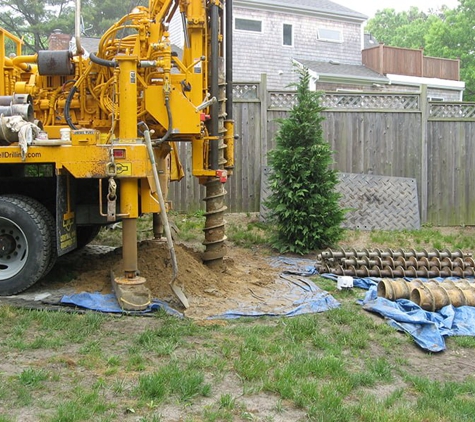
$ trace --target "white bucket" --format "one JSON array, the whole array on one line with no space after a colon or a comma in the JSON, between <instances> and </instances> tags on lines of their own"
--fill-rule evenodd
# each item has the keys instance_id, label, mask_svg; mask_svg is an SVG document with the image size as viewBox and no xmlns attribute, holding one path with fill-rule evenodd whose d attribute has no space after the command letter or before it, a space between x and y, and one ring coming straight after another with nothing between
<instances>
[{"instance_id":1,"label":"white bucket","mask_svg":"<svg viewBox=\"0 0 475 422\"><path fill-rule=\"evenodd\" d=\"M349 289L353 288L353 277L349 276L338 276L337 281L337 289L340 290L345 289Z\"/></svg>"},{"instance_id":2,"label":"white bucket","mask_svg":"<svg viewBox=\"0 0 475 422\"><path fill-rule=\"evenodd\" d=\"M70 139L71 129L67 128L61 128L60 130L60 134L61 140L66 141L70 141Z\"/></svg>"}]
</instances>

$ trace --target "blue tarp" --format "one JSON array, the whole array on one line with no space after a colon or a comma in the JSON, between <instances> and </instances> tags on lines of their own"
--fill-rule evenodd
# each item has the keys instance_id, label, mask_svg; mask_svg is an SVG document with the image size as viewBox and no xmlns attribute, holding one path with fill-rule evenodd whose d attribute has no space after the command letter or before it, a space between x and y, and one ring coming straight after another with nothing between
<instances>
[{"instance_id":1,"label":"blue tarp","mask_svg":"<svg viewBox=\"0 0 475 422\"><path fill-rule=\"evenodd\" d=\"M110 313L121 313L125 311L120 306L114 294L102 294L98 292L92 293L85 292L76 294L62 296L61 303L68 305L72 305L101 312ZM172 308L164 302L159 300L153 300L145 311L126 311L129 313L138 313L136 314L146 313L162 309L167 313L174 316L183 317L181 313Z\"/></svg>"},{"instance_id":2,"label":"blue tarp","mask_svg":"<svg viewBox=\"0 0 475 422\"><path fill-rule=\"evenodd\" d=\"M357 287L368 290L363 300L359 301L365 310L377 313L387 319L388 324L395 328L411 335L416 343L423 349L433 352L439 352L446 349L444 338L450 336L475 336L475 307L464 306L460 307L447 306L435 312L425 311L413 302L406 299L400 299L393 301L377 296L377 284L380 278L354 278L353 285ZM337 281L337 276L332 274L324 274L321 276Z\"/></svg>"},{"instance_id":3,"label":"blue tarp","mask_svg":"<svg viewBox=\"0 0 475 422\"><path fill-rule=\"evenodd\" d=\"M322 312L339 307L340 303L327 292L316 286L311 280L291 276L289 277L284 277L280 282L285 284L286 288L285 299L289 302L288 305L276 307L272 311L262 310L259 305L251 307L243 307L236 309L227 311L222 314L211 317L214 318L230 319L242 317L281 316L294 316L304 314ZM269 291L268 301L272 301L274 292ZM278 295L282 295L282 289L275 293ZM264 307L268 310L268 305Z\"/></svg>"},{"instance_id":4,"label":"blue tarp","mask_svg":"<svg viewBox=\"0 0 475 422\"><path fill-rule=\"evenodd\" d=\"M263 294L258 303L242 305L236 309L231 309L219 315L209 316L215 319L229 319L241 317L280 316L294 316L309 313L323 312L340 306L339 302L332 297L329 293L319 288L310 280L304 277L316 274L313 261L295 258L279 257L270 259L271 265L282 269L282 274L280 279L274 282L279 285L277 290L270 285L268 290ZM63 297L60 302L102 312L112 312L116 313L123 312L118 303L114 294L103 295L99 293L81 293ZM163 309L170 314L183 315L163 302L155 299L147 310L142 312L150 312L157 309Z\"/></svg>"}]
</instances>

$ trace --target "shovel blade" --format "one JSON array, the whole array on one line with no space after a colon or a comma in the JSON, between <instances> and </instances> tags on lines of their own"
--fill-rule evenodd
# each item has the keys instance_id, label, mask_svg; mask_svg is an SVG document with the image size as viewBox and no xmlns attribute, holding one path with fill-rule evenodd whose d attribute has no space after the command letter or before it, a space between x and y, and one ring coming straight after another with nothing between
<instances>
[{"instance_id":1,"label":"shovel blade","mask_svg":"<svg viewBox=\"0 0 475 422\"><path fill-rule=\"evenodd\" d=\"M186 309L189 308L189 304L188 300L181 287L176 284L174 283L176 282L172 282L171 281L170 286L172 290L176 296L180 301Z\"/></svg>"}]
</instances>

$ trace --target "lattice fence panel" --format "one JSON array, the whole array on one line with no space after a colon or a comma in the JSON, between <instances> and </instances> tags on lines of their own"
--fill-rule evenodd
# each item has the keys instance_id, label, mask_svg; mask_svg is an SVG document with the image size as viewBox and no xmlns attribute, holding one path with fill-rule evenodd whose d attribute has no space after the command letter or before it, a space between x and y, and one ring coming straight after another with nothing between
<instances>
[{"instance_id":1,"label":"lattice fence panel","mask_svg":"<svg viewBox=\"0 0 475 422\"><path fill-rule=\"evenodd\" d=\"M296 98L296 94L293 92L269 92L270 100L270 109L277 109L290 110L297 102Z\"/></svg>"},{"instance_id":2,"label":"lattice fence panel","mask_svg":"<svg viewBox=\"0 0 475 422\"><path fill-rule=\"evenodd\" d=\"M396 95L370 94L349 94L345 93L339 94L327 93L322 96L322 106L329 109L344 109L367 110L394 110L415 111L419 110L419 95L407 94ZM270 94L270 109L291 109L296 103L296 94L293 92L282 92L272 91Z\"/></svg>"},{"instance_id":3,"label":"lattice fence panel","mask_svg":"<svg viewBox=\"0 0 475 422\"><path fill-rule=\"evenodd\" d=\"M374 109L407 110L419 110L419 95L396 95L366 94L325 94L322 98L324 107L329 108L362 109Z\"/></svg>"},{"instance_id":4,"label":"lattice fence panel","mask_svg":"<svg viewBox=\"0 0 475 422\"><path fill-rule=\"evenodd\" d=\"M255 84L249 83L250 84L243 83L241 84L233 84L233 100L238 101L259 100L259 84Z\"/></svg>"},{"instance_id":5,"label":"lattice fence panel","mask_svg":"<svg viewBox=\"0 0 475 422\"><path fill-rule=\"evenodd\" d=\"M470 119L475 119L475 103L449 103L441 102L439 103L430 103L430 118L451 119L459 119L463 118Z\"/></svg>"}]
</instances>

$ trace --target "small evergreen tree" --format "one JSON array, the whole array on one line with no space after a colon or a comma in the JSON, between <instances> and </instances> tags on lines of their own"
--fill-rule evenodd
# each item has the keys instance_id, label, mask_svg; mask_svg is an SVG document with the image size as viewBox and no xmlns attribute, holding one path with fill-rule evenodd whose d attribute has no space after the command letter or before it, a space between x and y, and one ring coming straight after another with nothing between
<instances>
[{"instance_id":1,"label":"small evergreen tree","mask_svg":"<svg viewBox=\"0 0 475 422\"><path fill-rule=\"evenodd\" d=\"M271 245L281 252L292 252L302 254L333 245L341 238L343 232L341 225L344 218L344 211L339 205L340 194L335 191L335 187L338 182L337 172L329 167L333 162L331 147L323 138L322 117L321 113L323 109L320 103L321 94L309 89L310 76L307 69L299 68L300 80L297 85L296 104L290 112L289 116L281 121L281 125L276 137L276 148L268 153L270 168L269 183L271 194L265 202L270 211L270 217L277 229Z\"/></svg>"}]
</instances>

